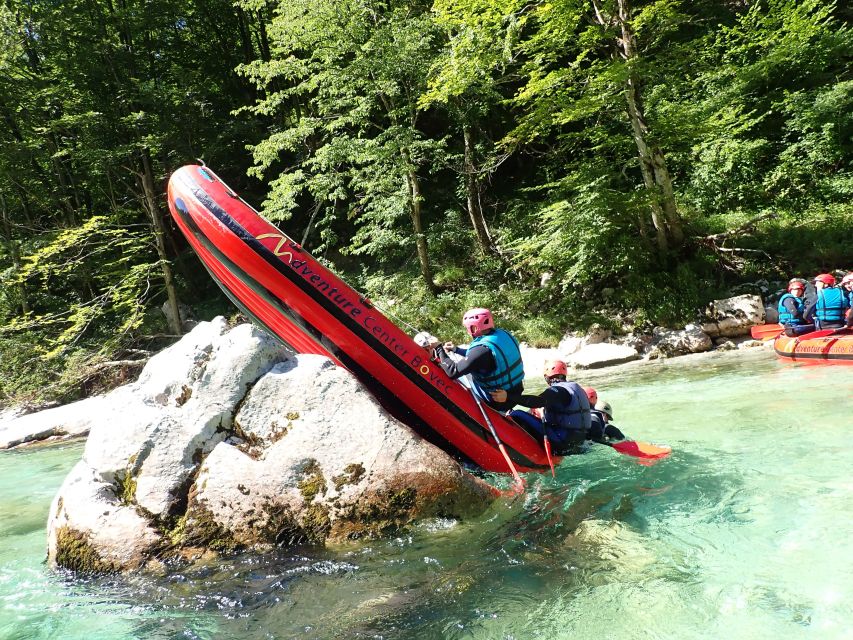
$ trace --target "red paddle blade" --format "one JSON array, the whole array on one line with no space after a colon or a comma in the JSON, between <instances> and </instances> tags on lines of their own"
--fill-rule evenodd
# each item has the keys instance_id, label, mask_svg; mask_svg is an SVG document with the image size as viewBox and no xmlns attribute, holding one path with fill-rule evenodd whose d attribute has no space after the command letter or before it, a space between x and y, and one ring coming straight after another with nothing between
<instances>
[{"instance_id":1,"label":"red paddle blade","mask_svg":"<svg viewBox=\"0 0 853 640\"><path fill-rule=\"evenodd\" d=\"M545 451L547 459L551 469L552 477L555 477L555 470L553 462L550 443L549 439L545 435L544 440Z\"/></svg>"},{"instance_id":2,"label":"red paddle blade","mask_svg":"<svg viewBox=\"0 0 853 640\"><path fill-rule=\"evenodd\" d=\"M751 327L750 332L753 339L760 340L768 340L777 337L785 328L780 324L765 324L763 325L758 325Z\"/></svg>"},{"instance_id":3,"label":"red paddle blade","mask_svg":"<svg viewBox=\"0 0 853 640\"><path fill-rule=\"evenodd\" d=\"M623 454L639 458L650 459L659 459L668 456L672 451L671 447L664 445L656 445L649 443L628 440L615 443L610 443L610 446Z\"/></svg>"},{"instance_id":4,"label":"red paddle blade","mask_svg":"<svg viewBox=\"0 0 853 640\"><path fill-rule=\"evenodd\" d=\"M499 442L498 446L504 457L515 480L513 492L517 494L523 493L525 490L524 482L512 462L503 444Z\"/></svg>"}]
</instances>

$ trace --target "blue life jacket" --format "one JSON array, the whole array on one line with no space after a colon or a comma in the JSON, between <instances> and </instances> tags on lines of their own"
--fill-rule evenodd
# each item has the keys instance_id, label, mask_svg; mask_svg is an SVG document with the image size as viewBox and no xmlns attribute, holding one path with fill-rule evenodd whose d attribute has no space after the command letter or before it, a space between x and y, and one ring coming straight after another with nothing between
<instances>
[{"instance_id":1,"label":"blue life jacket","mask_svg":"<svg viewBox=\"0 0 853 640\"><path fill-rule=\"evenodd\" d=\"M472 376L476 384L487 392L500 389L509 390L522 384L524 377L523 364L518 343L512 335L501 329L496 329L491 333L478 336L470 344L469 349L477 345L484 345L491 351L496 364L496 369L491 372L472 372Z\"/></svg>"},{"instance_id":2,"label":"blue life jacket","mask_svg":"<svg viewBox=\"0 0 853 640\"><path fill-rule=\"evenodd\" d=\"M569 404L557 407L545 408L543 421L548 428L557 432L579 432L585 435L591 430L591 413L587 394L576 382L560 381L550 385L554 387L559 387L568 391L572 398Z\"/></svg>"},{"instance_id":3,"label":"blue life jacket","mask_svg":"<svg viewBox=\"0 0 853 640\"><path fill-rule=\"evenodd\" d=\"M814 311L814 315L820 323L829 323L833 324L844 323L845 317L845 311L849 306L849 302L844 294L845 292L835 287L828 287L819 292L818 297Z\"/></svg>"},{"instance_id":4,"label":"blue life jacket","mask_svg":"<svg viewBox=\"0 0 853 640\"><path fill-rule=\"evenodd\" d=\"M778 323L785 325L795 325L802 324L802 316L804 309L804 303L802 299L795 296L790 293L785 293L780 299L778 303ZM788 299L793 299L798 312L797 316L791 313L783 303Z\"/></svg>"}]
</instances>

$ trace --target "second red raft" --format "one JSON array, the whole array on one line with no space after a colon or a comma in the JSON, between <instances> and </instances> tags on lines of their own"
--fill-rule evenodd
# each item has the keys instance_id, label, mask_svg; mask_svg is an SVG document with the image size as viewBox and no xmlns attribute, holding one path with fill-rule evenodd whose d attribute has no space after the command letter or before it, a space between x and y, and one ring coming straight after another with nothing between
<instances>
[{"instance_id":1,"label":"second red raft","mask_svg":"<svg viewBox=\"0 0 853 640\"><path fill-rule=\"evenodd\" d=\"M814 337L814 334L808 334L798 337L792 337L781 334L774 340L774 350L779 356L796 360L823 361L835 361L853 364L853 332L840 330L828 335L822 335L826 332L820 332L821 336Z\"/></svg>"}]
</instances>

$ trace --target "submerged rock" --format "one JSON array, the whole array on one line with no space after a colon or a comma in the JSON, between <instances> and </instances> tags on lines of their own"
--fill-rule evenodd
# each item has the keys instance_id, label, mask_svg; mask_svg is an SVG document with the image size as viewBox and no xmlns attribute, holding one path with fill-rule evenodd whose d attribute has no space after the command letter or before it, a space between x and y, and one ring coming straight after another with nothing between
<instances>
[{"instance_id":1,"label":"submerged rock","mask_svg":"<svg viewBox=\"0 0 853 640\"><path fill-rule=\"evenodd\" d=\"M90 419L91 430L83 458L66 479L54 501L48 521L49 560L52 565L91 571L129 571L171 556L303 542L316 544L388 533L421 518L439 515L458 518L482 512L494 494L488 485L464 472L456 462L388 415L350 373L321 356L291 356L275 340L248 324L229 330L223 319L197 325L184 339L151 359L137 382L105 395Z\"/></svg>"}]
</instances>

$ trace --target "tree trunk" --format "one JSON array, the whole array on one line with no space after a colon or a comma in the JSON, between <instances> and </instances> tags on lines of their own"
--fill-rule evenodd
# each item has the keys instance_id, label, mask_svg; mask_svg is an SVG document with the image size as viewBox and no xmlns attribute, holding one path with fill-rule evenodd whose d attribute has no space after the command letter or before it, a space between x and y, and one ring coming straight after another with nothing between
<instances>
[{"instance_id":1,"label":"tree trunk","mask_svg":"<svg viewBox=\"0 0 853 640\"><path fill-rule=\"evenodd\" d=\"M489 232L482 210L480 198L480 186L474 159L474 151L473 136L470 126L463 124L464 150L464 166L463 171L465 179L466 196L468 213L477 237L479 248L483 254L496 254L494 243Z\"/></svg>"},{"instance_id":2,"label":"tree trunk","mask_svg":"<svg viewBox=\"0 0 853 640\"><path fill-rule=\"evenodd\" d=\"M421 274L429 291L434 294L438 292L434 281L429 258L427 241L423 231L421 213L422 196L418 177L411 163L408 150L404 149L402 155L406 169L406 178L410 200L410 214L413 226Z\"/></svg>"},{"instance_id":3,"label":"tree trunk","mask_svg":"<svg viewBox=\"0 0 853 640\"><path fill-rule=\"evenodd\" d=\"M154 226L157 252L160 259L168 300L168 304L171 311L170 327L174 335L182 336L182 330L179 306L172 273L165 248L165 227L161 210L158 203L149 149L144 148L141 153L142 164L143 168L142 182L145 204Z\"/></svg>"},{"instance_id":4,"label":"tree trunk","mask_svg":"<svg viewBox=\"0 0 853 640\"><path fill-rule=\"evenodd\" d=\"M683 231L681 221L676 207L672 183L663 152L657 145L648 143L648 126L645 118L638 78L632 71L628 77L625 94L633 134L637 147L645 185L655 193L652 215L660 251L666 252L670 240L677 246L683 242ZM629 64L637 58L635 37L629 25L630 11L629 0L617 0L618 20L621 29L622 37L619 41L625 61Z\"/></svg>"},{"instance_id":5,"label":"tree trunk","mask_svg":"<svg viewBox=\"0 0 853 640\"><path fill-rule=\"evenodd\" d=\"M19 273L21 269L21 260L18 245L12 234L12 230L6 205L6 199L0 191L0 215L2 218L2 225L8 251L12 260L15 271ZM28 302L26 288L22 281L18 286L21 312L25 314L29 313L30 309Z\"/></svg>"}]
</instances>

